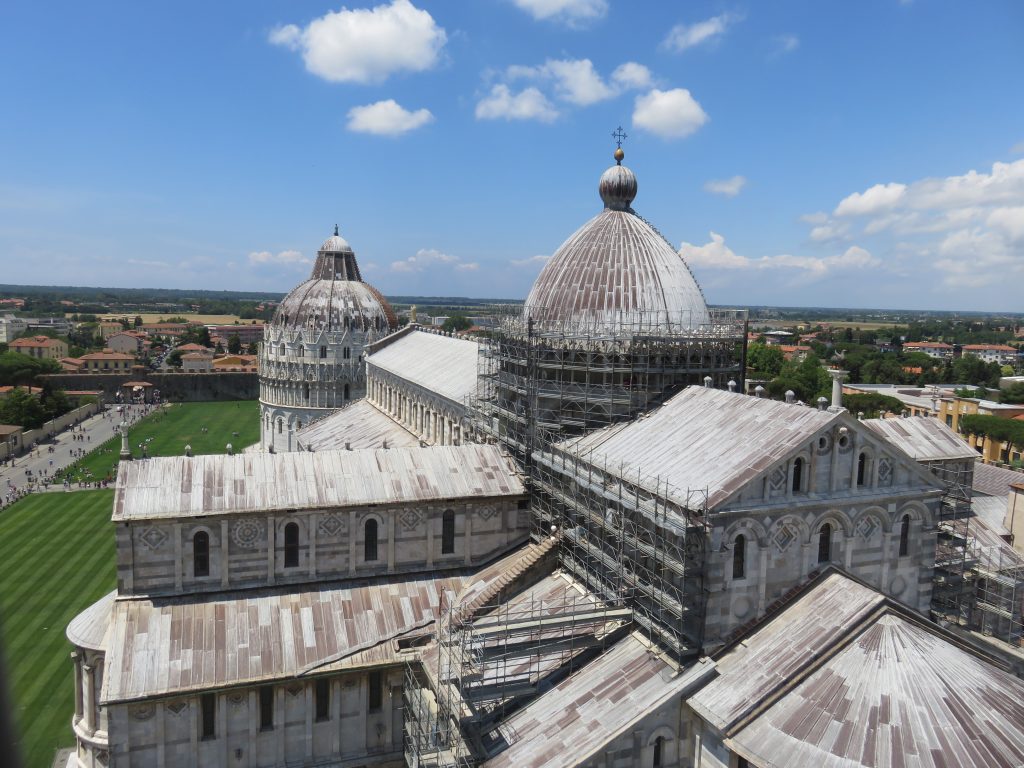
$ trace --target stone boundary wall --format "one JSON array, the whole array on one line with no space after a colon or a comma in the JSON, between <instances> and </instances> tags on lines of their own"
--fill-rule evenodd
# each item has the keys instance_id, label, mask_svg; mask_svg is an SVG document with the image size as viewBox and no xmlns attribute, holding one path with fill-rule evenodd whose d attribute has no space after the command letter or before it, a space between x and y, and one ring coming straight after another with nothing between
<instances>
[{"instance_id":1,"label":"stone boundary wall","mask_svg":"<svg viewBox=\"0 0 1024 768\"><path fill-rule=\"evenodd\" d=\"M209 372L205 373L153 372L142 374L135 372L108 374L91 374L73 373L48 375L44 377L55 386L68 390L91 390L102 391L106 402L111 403L122 386L129 381L146 381L151 383L159 390L163 401L179 402L257 400L259 396L258 375L254 372Z\"/></svg>"},{"instance_id":2,"label":"stone boundary wall","mask_svg":"<svg viewBox=\"0 0 1024 768\"><path fill-rule=\"evenodd\" d=\"M53 420L45 422L43 426L37 429L26 431L20 434L17 447L14 452L18 456L33 443L51 436L60 432L75 422L83 420L99 411L100 403L94 402L79 407ZM0 459L7 458L10 450L10 445L0 443Z\"/></svg>"}]
</instances>

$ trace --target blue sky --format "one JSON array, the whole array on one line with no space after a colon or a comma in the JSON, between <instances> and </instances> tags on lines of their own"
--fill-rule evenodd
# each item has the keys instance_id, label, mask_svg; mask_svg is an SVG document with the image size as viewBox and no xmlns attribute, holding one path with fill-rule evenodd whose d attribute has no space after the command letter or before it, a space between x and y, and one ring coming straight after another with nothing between
<instances>
[{"instance_id":1,"label":"blue sky","mask_svg":"<svg viewBox=\"0 0 1024 768\"><path fill-rule=\"evenodd\" d=\"M600 208L596 179L612 161L612 129L621 124L628 133L625 162L640 178L635 208L683 252L712 303L1024 311L1024 4L880 0L856 2L655 2L651 0L378 0L346 6L321 2L178 2L14 2L0 8L0 282L286 291L306 276L318 245L337 223L356 251L366 278L387 293L523 298L547 256Z\"/></svg>"}]
</instances>

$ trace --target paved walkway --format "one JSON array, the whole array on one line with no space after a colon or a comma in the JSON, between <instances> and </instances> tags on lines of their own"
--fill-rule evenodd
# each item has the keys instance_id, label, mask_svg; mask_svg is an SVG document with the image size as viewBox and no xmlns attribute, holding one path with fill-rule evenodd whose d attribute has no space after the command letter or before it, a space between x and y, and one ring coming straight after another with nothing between
<instances>
[{"instance_id":1,"label":"paved walkway","mask_svg":"<svg viewBox=\"0 0 1024 768\"><path fill-rule=\"evenodd\" d=\"M120 419L114 405L57 435L53 442L40 444L36 449L16 458L13 463L7 462L0 466L0 507L13 495L25 492L29 485L30 478L36 479L36 490L42 490L41 482L52 478L58 471L74 462L82 451L88 453L116 435ZM129 424L133 424L153 411L156 406L148 405L125 405ZM66 490L59 481L46 489L60 491ZM73 483L69 490L79 490L78 485Z\"/></svg>"}]
</instances>

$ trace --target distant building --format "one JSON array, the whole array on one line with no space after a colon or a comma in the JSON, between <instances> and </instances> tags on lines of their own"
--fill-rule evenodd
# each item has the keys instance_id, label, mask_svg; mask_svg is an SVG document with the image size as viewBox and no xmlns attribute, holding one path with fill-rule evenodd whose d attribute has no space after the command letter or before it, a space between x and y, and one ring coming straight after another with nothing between
<instances>
[{"instance_id":1,"label":"distant building","mask_svg":"<svg viewBox=\"0 0 1024 768\"><path fill-rule=\"evenodd\" d=\"M190 323L157 322L159 323L143 323L139 329L145 332L151 337L157 337L166 338L174 341L184 334L189 327Z\"/></svg>"},{"instance_id":2,"label":"distant building","mask_svg":"<svg viewBox=\"0 0 1024 768\"><path fill-rule=\"evenodd\" d=\"M204 373L213 370L213 356L197 352L189 352L181 356L182 367L182 371L188 373Z\"/></svg>"},{"instance_id":3,"label":"distant building","mask_svg":"<svg viewBox=\"0 0 1024 768\"><path fill-rule=\"evenodd\" d=\"M211 359L214 357L215 353L214 349L195 343L188 343L175 347L175 350L182 353L183 355L192 354L197 354Z\"/></svg>"},{"instance_id":4,"label":"distant building","mask_svg":"<svg viewBox=\"0 0 1024 768\"><path fill-rule=\"evenodd\" d=\"M39 359L49 359L58 360L68 355L68 343L62 340L51 338L47 336L41 335L17 339L9 343L10 350Z\"/></svg>"},{"instance_id":5,"label":"distant building","mask_svg":"<svg viewBox=\"0 0 1024 768\"><path fill-rule=\"evenodd\" d=\"M941 342L905 342L902 346L904 352L922 352L933 358L943 360L952 360L954 355L954 346Z\"/></svg>"},{"instance_id":6,"label":"distant building","mask_svg":"<svg viewBox=\"0 0 1024 768\"><path fill-rule=\"evenodd\" d=\"M960 422L962 417L968 415L984 415L1002 418L1024 420L1024 404L1005 404L983 399L953 396L943 398L940 403L940 411L939 416L948 427L964 436L967 441L987 463L1009 463L1021 460L1020 446L1011 446L1008 442L995 440L987 436L966 435Z\"/></svg>"},{"instance_id":7,"label":"distant building","mask_svg":"<svg viewBox=\"0 0 1024 768\"><path fill-rule=\"evenodd\" d=\"M791 345L781 344L778 345L782 352L785 360L801 362L806 359L813 349L809 346L805 345Z\"/></svg>"},{"instance_id":8,"label":"distant building","mask_svg":"<svg viewBox=\"0 0 1024 768\"><path fill-rule=\"evenodd\" d=\"M97 332L105 341L113 335L124 332L124 327L120 322L112 321L101 321L97 323Z\"/></svg>"},{"instance_id":9,"label":"distant building","mask_svg":"<svg viewBox=\"0 0 1024 768\"><path fill-rule=\"evenodd\" d=\"M222 372L243 372L254 373L258 371L258 355L252 355L240 354L238 355L228 355L214 358L212 362L212 370Z\"/></svg>"},{"instance_id":10,"label":"distant building","mask_svg":"<svg viewBox=\"0 0 1024 768\"><path fill-rule=\"evenodd\" d=\"M9 343L17 338L28 330L28 324L24 319L9 314L0 317L0 342L5 343Z\"/></svg>"},{"instance_id":11,"label":"distant building","mask_svg":"<svg viewBox=\"0 0 1024 768\"><path fill-rule=\"evenodd\" d=\"M116 352L128 354L137 355L141 353L147 340L144 334L128 331L123 331L111 335L107 337L105 343L107 347Z\"/></svg>"},{"instance_id":12,"label":"distant building","mask_svg":"<svg viewBox=\"0 0 1024 768\"><path fill-rule=\"evenodd\" d=\"M135 356L106 349L101 352L89 353L79 358L81 365L80 371L84 373L124 373L130 371L135 362Z\"/></svg>"},{"instance_id":13,"label":"distant building","mask_svg":"<svg viewBox=\"0 0 1024 768\"><path fill-rule=\"evenodd\" d=\"M1007 345L993 344L971 344L962 346L962 354L975 356L988 363L1013 366L1017 364L1021 354L1019 349Z\"/></svg>"},{"instance_id":14,"label":"distant building","mask_svg":"<svg viewBox=\"0 0 1024 768\"><path fill-rule=\"evenodd\" d=\"M264 323L254 323L242 324L240 323L236 325L206 325L212 337L216 336L223 339L225 346L232 335L238 335L240 341L243 345L247 345L260 342L263 338L265 329Z\"/></svg>"}]
</instances>

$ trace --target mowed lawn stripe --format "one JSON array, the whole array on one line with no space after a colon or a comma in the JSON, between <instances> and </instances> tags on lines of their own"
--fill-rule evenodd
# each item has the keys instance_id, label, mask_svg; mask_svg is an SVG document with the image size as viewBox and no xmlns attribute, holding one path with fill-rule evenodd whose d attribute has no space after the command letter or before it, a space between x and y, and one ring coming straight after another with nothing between
<instances>
[{"instance_id":1,"label":"mowed lawn stripe","mask_svg":"<svg viewBox=\"0 0 1024 768\"><path fill-rule=\"evenodd\" d=\"M23 499L0 514L0 623L12 688L11 694L23 752L28 768L48 768L57 748L74 744L69 722L73 712L73 674L69 655L71 648L65 637L66 626L77 614L115 587L114 537L110 519L113 491L84 491L67 494L60 493L38 494Z\"/></svg>"},{"instance_id":2,"label":"mowed lawn stripe","mask_svg":"<svg viewBox=\"0 0 1024 768\"><path fill-rule=\"evenodd\" d=\"M110 556L110 548L83 547L77 537L64 535L64 526L60 519L54 519L47 525L41 525L37 540L50 542L46 556L60 575L69 579L68 588L73 589L80 574L86 575L92 572L91 568L81 566L100 557ZM38 575L30 564L38 562L39 552L25 547L11 562L10 575L5 576L0 569L0 580L4 584L16 584L5 597L13 605L26 609L36 610L40 603L55 603L59 608L63 603L64 594L43 594L38 591ZM104 527L113 541L113 525L109 521L109 509ZM81 496L89 492L77 492L69 496ZM75 508L68 509L68 514L75 515ZM48 494L48 501L57 494Z\"/></svg>"}]
</instances>

